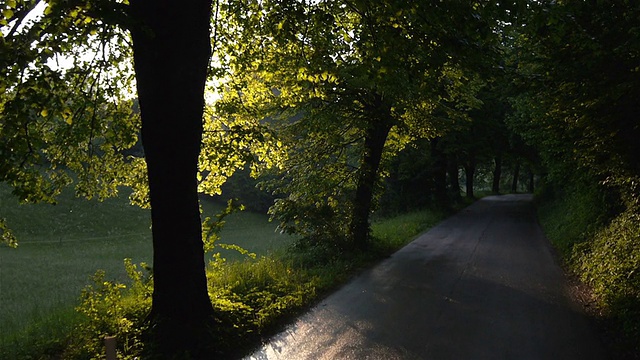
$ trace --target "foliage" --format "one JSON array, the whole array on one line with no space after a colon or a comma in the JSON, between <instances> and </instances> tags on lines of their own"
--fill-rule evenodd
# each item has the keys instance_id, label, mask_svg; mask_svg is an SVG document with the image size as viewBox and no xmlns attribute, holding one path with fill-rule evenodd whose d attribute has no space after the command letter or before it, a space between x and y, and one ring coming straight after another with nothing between
<instances>
[{"instance_id":1,"label":"foliage","mask_svg":"<svg viewBox=\"0 0 640 360\"><path fill-rule=\"evenodd\" d=\"M571 187L555 188L551 184L547 184L544 189L539 192L536 200L539 205L539 213L545 233L559 252L568 262L579 246L590 240L593 236L597 232L611 220L613 209L605 192L598 186L593 184L592 180L584 179L580 182L574 182Z\"/></svg>"},{"instance_id":2,"label":"foliage","mask_svg":"<svg viewBox=\"0 0 640 360\"><path fill-rule=\"evenodd\" d=\"M250 259L229 264L218 256L212 260L208 269L209 290L218 322L216 338L220 341L220 349L226 352L234 352L249 339L257 339L266 332L271 331L287 317L296 312L315 298L318 280L305 269L295 265L285 258L274 258L264 257L254 260Z\"/></svg>"},{"instance_id":3,"label":"foliage","mask_svg":"<svg viewBox=\"0 0 640 360\"><path fill-rule=\"evenodd\" d=\"M619 206L611 206L616 203L615 195L599 186L594 186L592 182L573 183L569 191L559 194L553 194L549 189L538 199L540 220L547 235L574 272L586 283L590 285L604 311L619 326L621 337L615 340L615 346L625 347L621 351L637 352L640 348L638 341L640 334L640 285L638 275L640 252L639 241L640 231L637 207L621 211Z\"/></svg>"},{"instance_id":4,"label":"foliage","mask_svg":"<svg viewBox=\"0 0 640 360\"><path fill-rule=\"evenodd\" d=\"M5 219L0 219L0 244L4 244L8 246L13 248L17 247L17 241L11 230L7 225Z\"/></svg>"},{"instance_id":5,"label":"foliage","mask_svg":"<svg viewBox=\"0 0 640 360\"><path fill-rule=\"evenodd\" d=\"M270 128L277 137L276 159L266 167L277 167L279 178L264 183L265 187L280 196L270 213L279 220L283 230L300 234L310 242L333 241L341 246L351 237L356 214L370 211L369 203L380 195L379 178L385 174L387 162L410 141L418 137L431 137L442 131L453 118L464 118L465 111L479 105L475 95L480 88L478 76L468 69L477 68L496 40L489 28L494 25L489 15L495 8L478 4L467 6L392 1L376 2L324 1L309 3L294 1L230 1L222 7L222 14L229 22L217 32L222 44L219 54L222 72L229 75L221 87L223 98L216 106L216 114L226 122L225 128ZM448 32L454 22L459 31ZM454 46L459 42L466 42L467 47Z\"/></svg>"},{"instance_id":6,"label":"foliage","mask_svg":"<svg viewBox=\"0 0 640 360\"><path fill-rule=\"evenodd\" d=\"M130 282L130 286L120 283L105 280L105 271L98 271L91 280L93 284L86 287L82 292L80 304L76 310L86 316L86 321L81 323L74 340L78 348L70 350L79 352L71 356L81 356L85 354L92 358L101 357L104 352L104 340L106 336L116 336L119 354L125 359L134 359L143 349L142 334L145 328L145 320L151 306L151 296L153 288L153 284L151 276L138 270L136 265L132 264L130 259L125 259L125 266ZM148 272L150 269L143 263L139 265Z\"/></svg>"},{"instance_id":7,"label":"foliage","mask_svg":"<svg viewBox=\"0 0 640 360\"><path fill-rule=\"evenodd\" d=\"M560 1L531 3L530 10L518 18L518 29L513 35L506 63L515 73L514 84L518 94L511 101L515 111L508 122L522 137L525 142L538 150L548 173L547 186L554 188L555 194L543 203L542 221L550 237L570 260L573 268L583 280L592 286L600 302L613 318L617 319L637 350L640 319L638 301L638 218L639 201L638 179L640 172L638 139L640 128L637 121L640 74L637 62L640 45L637 19L640 14L640 5L634 2L581 2Z\"/></svg>"},{"instance_id":8,"label":"foliage","mask_svg":"<svg viewBox=\"0 0 640 360\"><path fill-rule=\"evenodd\" d=\"M593 241L584 247L583 252L575 255L578 268L582 279L592 286L594 291L622 325L627 336L631 339L640 339L640 214L636 211L627 211L619 215L593 237ZM640 350L640 340L633 345Z\"/></svg>"},{"instance_id":9,"label":"foliage","mask_svg":"<svg viewBox=\"0 0 640 360\"><path fill-rule=\"evenodd\" d=\"M445 214L423 211L377 221L372 228L376 246L368 253L362 253L355 257L334 253L329 262L322 252L292 250L254 258L249 256L239 261L227 261L219 255L214 255L207 267L208 289L215 310L217 327L213 330L213 339L221 357L241 356L265 336L275 333L284 324L319 297L348 279L354 272L401 247L416 235L442 218ZM116 336L119 358L135 358L144 347L140 337L145 325L145 317L150 310L150 298L153 282L146 266L133 264L125 259L128 281L109 280L103 271L98 271L91 279L91 284L84 289L77 310L81 316L72 331L63 331L39 345L30 343L31 348L22 349L21 356L27 354L35 358L56 358L75 359L100 358L104 353L103 336ZM2 352L3 356L11 357L10 353Z\"/></svg>"},{"instance_id":10,"label":"foliage","mask_svg":"<svg viewBox=\"0 0 640 360\"><path fill-rule=\"evenodd\" d=\"M637 37L627 35L639 31L635 20L640 12L638 4L627 2L612 6L599 2L562 2L556 4L546 3L535 6L526 20L528 23L515 42L516 49L510 61L517 67L519 94L514 100L520 121L514 122L525 139L539 149L551 171L558 177L571 172L576 166L586 169L600 179L624 179L638 174L640 169L636 155L639 151L636 139L639 131L635 118L640 77L636 60L640 46Z\"/></svg>"},{"instance_id":11,"label":"foliage","mask_svg":"<svg viewBox=\"0 0 640 360\"><path fill-rule=\"evenodd\" d=\"M130 167L124 152L136 144L140 120L132 113L133 103L127 92L131 84L133 74L127 44L127 37L123 31L96 18L106 5L99 2L72 3L62 2L35 2L11 1L3 11L0 61L2 73L0 77L1 143L0 180L11 184L16 195L23 201L53 201L62 188L75 181L76 192L81 196L102 198L117 195L119 185L128 183L135 168ZM69 173L78 174L74 179Z\"/></svg>"}]
</instances>

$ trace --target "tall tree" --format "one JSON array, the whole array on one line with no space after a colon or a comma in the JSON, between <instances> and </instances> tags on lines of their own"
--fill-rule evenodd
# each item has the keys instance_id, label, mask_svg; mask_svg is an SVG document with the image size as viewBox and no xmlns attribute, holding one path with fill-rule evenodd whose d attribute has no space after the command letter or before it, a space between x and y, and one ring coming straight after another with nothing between
<instances>
[{"instance_id":1,"label":"tall tree","mask_svg":"<svg viewBox=\"0 0 640 360\"><path fill-rule=\"evenodd\" d=\"M213 309L208 295L197 186L198 161L203 128L204 91L211 54L210 37L212 0L202 0L185 2L148 0L131 0L133 50L138 92L142 118L142 139L148 171L153 237L154 290L150 319L152 324L151 333L160 354L186 354L200 358L206 354L206 334L213 322Z\"/></svg>"},{"instance_id":2,"label":"tall tree","mask_svg":"<svg viewBox=\"0 0 640 360\"><path fill-rule=\"evenodd\" d=\"M639 11L638 4L629 2L613 4L586 2L542 2L531 6L526 26L519 29L519 35L513 39L513 50L510 57L511 66L517 68L519 95L512 101L519 112L510 121L526 141L539 149L552 175L560 178L580 167L601 178L624 178L640 173L637 136L639 131L635 115L638 111L638 86L639 74L636 59L640 47L636 37L626 35L639 31L635 19Z\"/></svg>"},{"instance_id":3,"label":"tall tree","mask_svg":"<svg viewBox=\"0 0 640 360\"><path fill-rule=\"evenodd\" d=\"M449 203L446 186L447 167L447 157L442 148L441 143L438 138L436 138L431 140L431 147L430 152L432 160L431 171L433 179L433 184L434 200L437 206L444 207Z\"/></svg>"},{"instance_id":4,"label":"tall tree","mask_svg":"<svg viewBox=\"0 0 640 360\"><path fill-rule=\"evenodd\" d=\"M586 1L545 1L530 3L530 8L513 38L509 66L517 70L518 95L513 100L516 111L509 121L526 143L535 147L541 156L545 172L546 194L561 197L560 201L589 211L569 211L561 221L585 221L584 228L604 228L592 231L598 235L573 235L580 246L573 249L571 261L584 280L592 286L601 303L608 305L613 318L619 321L630 336L633 351L639 349L640 300L638 262L640 247L638 240L640 201L640 144L637 140L640 135L638 119L640 88L640 69L637 62L640 55L639 27L640 3L628 1L616 2Z\"/></svg>"},{"instance_id":5,"label":"tall tree","mask_svg":"<svg viewBox=\"0 0 640 360\"><path fill-rule=\"evenodd\" d=\"M212 322L212 309L207 292L196 177L202 129L204 89L210 57L211 1L132 0L130 4L123 2L61 0L44 2L10 1L2 4L0 59L3 75L0 79L2 119L0 123L0 180L9 182L23 201L53 201L62 188L77 179L76 191L79 195L102 198L117 195L119 185L130 185L138 189L133 199L143 200L147 183L145 173L147 167L152 212L154 259L154 290L149 332L156 347L152 349L166 357L189 355L200 358L207 343L201 339ZM135 145L140 127L139 118L131 113L132 106L130 85L133 78L131 48L133 52L139 100L142 114L142 135L147 165L140 159L128 159L124 150Z\"/></svg>"},{"instance_id":6,"label":"tall tree","mask_svg":"<svg viewBox=\"0 0 640 360\"><path fill-rule=\"evenodd\" d=\"M287 170L289 174L304 169L307 173L314 168L322 178L333 178L321 192L295 180L289 183L291 195L275 204L285 214L292 214L289 206L295 203L313 204L327 214L350 209L348 213L337 215L338 219L348 219L348 236L356 247L366 247L368 241L369 219L381 166L392 151L402 147L412 137L431 137L437 133L433 111L440 106L445 113L461 112L473 98L474 89L460 67L460 63L477 60L473 53L492 33L488 30L490 21L481 15L486 9L481 6L446 5L439 3L409 3L397 1L322 1L313 3L257 1L237 1L227 10L238 25L229 31L227 44L237 44L228 50L230 71L235 76L226 87L228 117L246 116L245 121L260 119L279 119L284 128L297 129L291 133L291 148L300 150L289 154ZM342 164L339 172L319 168L320 161L300 167L301 151L324 155ZM345 190L339 191L347 201L342 210L335 207L335 187ZM285 216L285 225L305 220ZM462 31L448 32L454 22ZM464 41L470 46L457 46ZM317 199L326 193L325 200ZM455 107L445 106L455 102Z\"/></svg>"},{"instance_id":7,"label":"tall tree","mask_svg":"<svg viewBox=\"0 0 640 360\"><path fill-rule=\"evenodd\" d=\"M492 185L492 192L498 194L500 191L500 184L502 173L502 156L503 155L499 154L494 158L494 167Z\"/></svg>"}]
</instances>

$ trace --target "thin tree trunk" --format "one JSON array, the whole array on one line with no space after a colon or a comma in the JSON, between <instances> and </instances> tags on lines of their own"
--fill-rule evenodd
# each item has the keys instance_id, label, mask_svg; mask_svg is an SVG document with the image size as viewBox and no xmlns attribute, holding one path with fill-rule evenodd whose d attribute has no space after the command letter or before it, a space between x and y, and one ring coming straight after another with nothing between
<instances>
[{"instance_id":1,"label":"thin tree trunk","mask_svg":"<svg viewBox=\"0 0 640 360\"><path fill-rule=\"evenodd\" d=\"M431 156L433 160L432 170L434 185L434 197L437 207L446 207L448 200L446 186L446 179L447 163L445 155L438 145L438 139L433 139L431 142Z\"/></svg>"},{"instance_id":2,"label":"thin tree trunk","mask_svg":"<svg viewBox=\"0 0 640 360\"><path fill-rule=\"evenodd\" d=\"M529 193L534 193L535 188L534 187L534 174L533 170L530 169L529 172L529 185L528 189Z\"/></svg>"},{"instance_id":3,"label":"thin tree trunk","mask_svg":"<svg viewBox=\"0 0 640 360\"><path fill-rule=\"evenodd\" d=\"M474 192L474 178L476 166L474 157L465 164L466 186L466 194L467 198L473 198L475 197Z\"/></svg>"},{"instance_id":4,"label":"thin tree trunk","mask_svg":"<svg viewBox=\"0 0 640 360\"><path fill-rule=\"evenodd\" d=\"M393 123L390 118L390 110L383 107L379 102L376 107L380 114L376 121L372 121L366 131L363 156L361 162L356 191L354 201L350 228L352 240L355 247L361 249L365 249L369 246L370 230L369 218L373 203L374 188L377 180L378 172L386 140Z\"/></svg>"},{"instance_id":5,"label":"thin tree trunk","mask_svg":"<svg viewBox=\"0 0 640 360\"><path fill-rule=\"evenodd\" d=\"M519 176L520 176L520 163L518 160L515 165L514 171L512 184L512 188L511 189L513 193L517 193Z\"/></svg>"},{"instance_id":6,"label":"thin tree trunk","mask_svg":"<svg viewBox=\"0 0 640 360\"><path fill-rule=\"evenodd\" d=\"M448 157L447 170L449 178L449 182L451 197L454 201L460 200L461 196L460 192L459 171L457 157L452 154Z\"/></svg>"},{"instance_id":7,"label":"thin tree trunk","mask_svg":"<svg viewBox=\"0 0 640 360\"><path fill-rule=\"evenodd\" d=\"M151 325L148 335L152 337L154 355L166 358L205 355L209 325L213 324L213 309L208 296L196 177L203 123L204 91L210 54L210 22L211 0L196 0L184 2L165 0L131 0L131 8L136 24L131 30L134 47L134 58L142 121L142 139L148 170L152 221L154 290L152 298Z\"/></svg>"},{"instance_id":8,"label":"thin tree trunk","mask_svg":"<svg viewBox=\"0 0 640 360\"><path fill-rule=\"evenodd\" d=\"M492 192L496 194L500 193L500 183L502 171L502 158L499 154L495 159L495 167L493 173L493 175Z\"/></svg>"}]
</instances>

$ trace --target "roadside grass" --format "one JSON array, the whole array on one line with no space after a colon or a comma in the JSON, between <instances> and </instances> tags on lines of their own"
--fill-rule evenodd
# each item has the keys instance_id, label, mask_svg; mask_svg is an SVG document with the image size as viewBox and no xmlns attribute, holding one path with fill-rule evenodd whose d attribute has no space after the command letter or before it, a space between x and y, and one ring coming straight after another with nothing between
<instances>
[{"instance_id":1,"label":"roadside grass","mask_svg":"<svg viewBox=\"0 0 640 360\"><path fill-rule=\"evenodd\" d=\"M369 251L354 253L328 253L326 248L308 249L301 250L292 248L274 253L269 256L237 262L225 267L218 266L214 263L209 269L210 287L214 306L223 319L233 319L222 323L221 329L234 329L228 333L220 335L221 343L216 347L223 350L225 355L233 357L245 356L264 338L275 334L290 320L299 315L328 293L349 280L353 276L383 259L412 241L418 235L441 221L450 213L444 211L423 210L376 220L372 225L373 243Z\"/></svg>"},{"instance_id":2,"label":"roadside grass","mask_svg":"<svg viewBox=\"0 0 640 360\"><path fill-rule=\"evenodd\" d=\"M372 234L375 240L374 247L383 255L388 255L399 249L410 242L417 235L435 225L446 217L447 213L443 211L431 210L422 210L378 220L372 224Z\"/></svg>"},{"instance_id":3,"label":"roadside grass","mask_svg":"<svg viewBox=\"0 0 640 360\"><path fill-rule=\"evenodd\" d=\"M120 344L119 354L124 358L135 358L139 353L136 340L140 333L142 314L148 310L151 285L139 266L129 265L125 271L122 258L131 258L133 264L152 261L148 211L128 206L126 199L111 199L101 203L76 199L71 194L65 194L58 205L33 205L19 206L9 197L8 190L0 187L0 215L6 217L21 242L18 249L0 248L0 359L35 358L98 358L102 356L100 339L106 334L115 335L120 339L134 339ZM375 221L372 228L375 241L370 252L358 254L332 254L329 258L326 251L293 251L290 245L294 239L275 232L275 227L263 214L243 213L229 215L220 242L236 244L258 255L254 258L231 250L212 257L208 267L209 291L219 322L215 348L221 350L225 356L243 354L259 343L260 338L274 333L290 319L358 272L394 252L445 217L448 213L426 210ZM213 215L221 209L220 205L203 201L205 215ZM90 279L97 269L104 269L107 276ZM78 299L83 288L82 302Z\"/></svg>"}]
</instances>

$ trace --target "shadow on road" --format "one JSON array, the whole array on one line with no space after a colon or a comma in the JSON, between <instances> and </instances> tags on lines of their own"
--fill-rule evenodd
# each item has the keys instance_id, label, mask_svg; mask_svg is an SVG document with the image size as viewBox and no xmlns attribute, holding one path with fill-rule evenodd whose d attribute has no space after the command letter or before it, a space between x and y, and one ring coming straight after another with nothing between
<instances>
[{"instance_id":1,"label":"shadow on road","mask_svg":"<svg viewBox=\"0 0 640 360\"><path fill-rule=\"evenodd\" d=\"M605 359L604 353L594 330L578 306L572 303L567 294L566 282L537 223L529 195L508 195L484 198L438 225L380 264L359 276L300 318L286 330L273 338L249 358L257 359Z\"/></svg>"}]
</instances>

